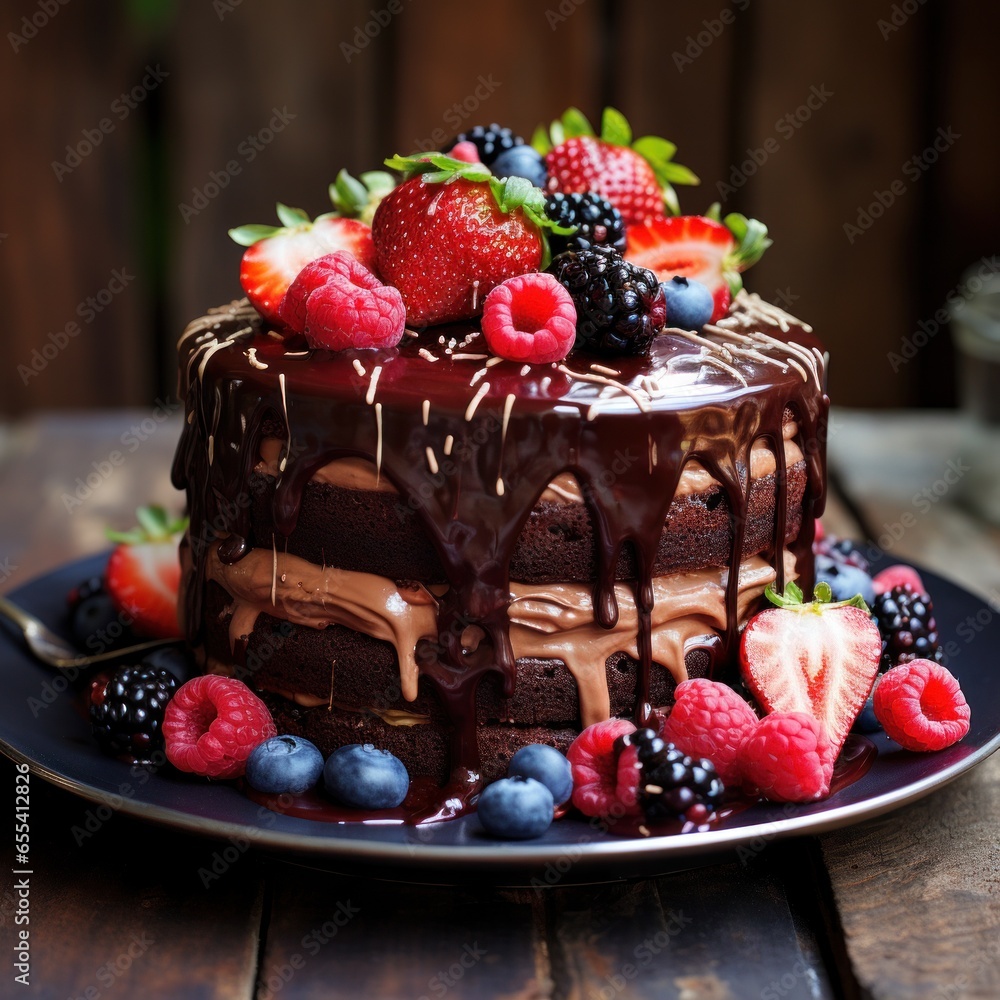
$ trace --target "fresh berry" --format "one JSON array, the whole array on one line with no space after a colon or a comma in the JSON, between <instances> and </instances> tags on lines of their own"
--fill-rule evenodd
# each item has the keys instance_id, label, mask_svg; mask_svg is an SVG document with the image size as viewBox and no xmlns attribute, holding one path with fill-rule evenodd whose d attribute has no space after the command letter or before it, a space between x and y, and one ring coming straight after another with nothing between
<instances>
[{"instance_id":1,"label":"fresh berry","mask_svg":"<svg viewBox=\"0 0 1000 1000\"><path fill-rule=\"evenodd\" d=\"M786 586L784 595L777 595L769 585L764 594L777 606L751 617L739 643L741 673L758 702L766 712L805 712L820 721L837 754L870 692L878 670L881 642L878 630L864 602L856 598L851 601L831 603L831 594L826 584L817 584L815 601L804 604L802 592L793 582Z\"/></svg>"},{"instance_id":2,"label":"fresh berry","mask_svg":"<svg viewBox=\"0 0 1000 1000\"><path fill-rule=\"evenodd\" d=\"M86 650L97 652L103 649L109 649L123 642L128 641L129 633L123 624L128 618L124 618L109 594L105 592L96 592L82 599L74 609L71 619L71 632L78 645Z\"/></svg>"},{"instance_id":3,"label":"fresh berry","mask_svg":"<svg viewBox=\"0 0 1000 1000\"><path fill-rule=\"evenodd\" d=\"M705 323L709 322L714 312L715 304L712 294L705 285L693 278L678 275L662 283L666 300L667 317L666 321L668 326L685 330L699 332Z\"/></svg>"},{"instance_id":4,"label":"fresh berry","mask_svg":"<svg viewBox=\"0 0 1000 1000\"><path fill-rule=\"evenodd\" d=\"M141 662L143 666L159 668L167 670L173 674L179 685L196 675L197 668L191 656L178 645L168 645L152 649L143 655Z\"/></svg>"},{"instance_id":5,"label":"fresh berry","mask_svg":"<svg viewBox=\"0 0 1000 1000\"><path fill-rule=\"evenodd\" d=\"M587 249L595 245L611 246L621 254L625 248L625 227L620 213L611 203L592 192L568 194L556 193L548 196L545 203L546 215L561 228L575 228L574 233L567 235L553 233L549 240L552 253L556 254L569 250Z\"/></svg>"},{"instance_id":6,"label":"fresh berry","mask_svg":"<svg viewBox=\"0 0 1000 1000\"><path fill-rule=\"evenodd\" d=\"M715 322L727 312L732 298L742 287L741 273L757 261L770 244L765 225L734 213L726 216L725 223L703 216L680 216L651 219L641 224L628 226L626 255L627 259L654 272L660 281L667 281L676 275L692 278L704 285L713 296L714 308L709 321Z\"/></svg>"},{"instance_id":7,"label":"fresh berry","mask_svg":"<svg viewBox=\"0 0 1000 1000\"><path fill-rule=\"evenodd\" d=\"M313 743L299 736L283 735L269 738L256 746L246 760L245 778L249 785L259 792L270 794L298 794L316 785L324 769L324 756Z\"/></svg>"},{"instance_id":8,"label":"fresh berry","mask_svg":"<svg viewBox=\"0 0 1000 1000\"><path fill-rule=\"evenodd\" d=\"M829 535L822 539L815 540L813 548L816 555L828 557L840 563L856 567L866 573L870 572L870 564L861 546L852 540Z\"/></svg>"},{"instance_id":9,"label":"fresh berry","mask_svg":"<svg viewBox=\"0 0 1000 1000\"><path fill-rule=\"evenodd\" d=\"M279 310L282 298L301 270L311 261L337 251L345 251L353 255L361 264L370 269L374 267L374 253L370 226L356 219L341 218L331 213L311 221L303 211L280 204L276 208L282 227L247 225L230 230L229 235L236 243L247 247L241 262L240 282L250 302L264 318L273 323L281 322Z\"/></svg>"},{"instance_id":10,"label":"fresh berry","mask_svg":"<svg viewBox=\"0 0 1000 1000\"><path fill-rule=\"evenodd\" d=\"M814 542L817 543L823 541L826 536L826 531L822 522L818 517L814 521Z\"/></svg>"},{"instance_id":11,"label":"fresh berry","mask_svg":"<svg viewBox=\"0 0 1000 1000\"><path fill-rule=\"evenodd\" d=\"M674 691L675 702L664 724L662 737L690 756L711 759L721 780L727 785L737 785L740 779L738 760L741 745L757 725L757 717L747 703L730 686L706 679L692 679L681 682Z\"/></svg>"},{"instance_id":12,"label":"fresh berry","mask_svg":"<svg viewBox=\"0 0 1000 1000\"><path fill-rule=\"evenodd\" d=\"M916 570L908 565L898 564L886 568L877 573L873 579L873 588L877 596L892 590L897 587L907 587L915 593L923 593L927 592L922 580Z\"/></svg>"},{"instance_id":13,"label":"fresh berry","mask_svg":"<svg viewBox=\"0 0 1000 1000\"><path fill-rule=\"evenodd\" d=\"M552 127L548 135L541 129L536 132L532 142L544 155L548 172L547 191L570 193L594 192L606 199L619 210L627 226L663 215L665 200L673 212L678 210L672 184L698 184L698 180L690 170L672 162L675 145L657 137L647 136L634 141L631 128L619 111L609 107L602 114L601 133L598 137L584 115L572 107Z\"/></svg>"},{"instance_id":14,"label":"fresh berry","mask_svg":"<svg viewBox=\"0 0 1000 1000\"><path fill-rule=\"evenodd\" d=\"M463 141L458 143L450 150L448 155L455 159L468 163L475 163L482 162L477 146L473 143L469 141Z\"/></svg>"},{"instance_id":15,"label":"fresh berry","mask_svg":"<svg viewBox=\"0 0 1000 1000\"><path fill-rule=\"evenodd\" d=\"M97 685L92 688L89 712L94 736L103 750L115 755L125 755L139 761L149 761L155 752L162 749L164 744L162 726L167 705L179 687L178 681L170 671L161 668L140 665L119 667L103 687Z\"/></svg>"},{"instance_id":16,"label":"fresh berry","mask_svg":"<svg viewBox=\"0 0 1000 1000\"><path fill-rule=\"evenodd\" d=\"M401 294L396 288L383 284L349 253L338 251L307 264L291 284L281 304L279 312L283 323L295 332L303 334L310 347L332 350L351 348L386 348L396 346L404 335L406 313Z\"/></svg>"},{"instance_id":17,"label":"fresh berry","mask_svg":"<svg viewBox=\"0 0 1000 1000\"><path fill-rule=\"evenodd\" d=\"M631 777L633 806L626 805L616 793L619 780L618 758L621 748L615 744L618 737L635 732L635 726L629 721L616 718L594 724L584 729L569 748L567 756L572 768L574 784L572 803L581 813L589 817L624 815L636 812L635 799L635 776Z\"/></svg>"},{"instance_id":18,"label":"fresh berry","mask_svg":"<svg viewBox=\"0 0 1000 1000\"><path fill-rule=\"evenodd\" d=\"M636 749L640 770L638 782L639 802L646 816L652 819L666 817L700 821L713 813L720 804L725 789L712 761L702 758L693 758L649 728L622 737L622 743Z\"/></svg>"},{"instance_id":19,"label":"fresh berry","mask_svg":"<svg viewBox=\"0 0 1000 1000\"><path fill-rule=\"evenodd\" d=\"M476 159L490 167L495 159L504 152L524 143L524 139L514 134L511 129L492 122L489 126L478 125L458 135L452 141L450 155L455 156L455 146L466 144L472 145L477 151Z\"/></svg>"},{"instance_id":20,"label":"fresh berry","mask_svg":"<svg viewBox=\"0 0 1000 1000\"><path fill-rule=\"evenodd\" d=\"M420 157L398 157L386 162L403 171L424 171L403 182L382 200L373 220L373 235L379 274L402 293L408 323L415 326L473 318L481 313L486 295L506 278L539 270L544 250L543 229L552 225L544 214L544 195L521 179L498 180L481 164L467 164L435 153Z\"/></svg>"},{"instance_id":21,"label":"fresh berry","mask_svg":"<svg viewBox=\"0 0 1000 1000\"><path fill-rule=\"evenodd\" d=\"M596 246L588 250L564 252L553 259L548 270L569 292L576 306L577 318L575 348L609 355L642 354L647 352L654 338L664 326L666 311L663 291L653 273L630 263L610 247Z\"/></svg>"},{"instance_id":22,"label":"fresh berry","mask_svg":"<svg viewBox=\"0 0 1000 1000\"><path fill-rule=\"evenodd\" d=\"M830 586L834 601L846 601L859 594L869 606L875 601L875 594L872 579L867 572L847 562L843 562L827 555L816 555L815 560L815 582L825 582Z\"/></svg>"},{"instance_id":23,"label":"fresh berry","mask_svg":"<svg viewBox=\"0 0 1000 1000\"><path fill-rule=\"evenodd\" d=\"M403 762L387 751L377 749L371 744L352 744L343 746L333 752L327 760L323 772L324 785L328 793L340 803L356 808L374 810L396 808L403 802L409 789L409 777Z\"/></svg>"},{"instance_id":24,"label":"fresh berry","mask_svg":"<svg viewBox=\"0 0 1000 1000\"><path fill-rule=\"evenodd\" d=\"M232 778L244 774L246 760L257 745L276 734L276 728L266 705L241 681L216 675L202 675L189 680L179 688L167 707L162 727L167 758L178 770L216 778Z\"/></svg>"},{"instance_id":25,"label":"fresh berry","mask_svg":"<svg viewBox=\"0 0 1000 1000\"><path fill-rule=\"evenodd\" d=\"M501 178L514 177L524 178L535 187L541 188L546 184L547 176L545 159L529 145L518 145L503 152L489 165L494 175Z\"/></svg>"},{"instance_id":26,"label":"fresh berry","mask_svg":"<svg viewBox=\"0 0 1000 1000\"><path fill-rule=\"evenodd\" d=\"M139 527L127 532L107 531L108 538L118 543L109 558L105 578L108 591L122 617L138 635L156 638L179 638L181 633L178 621L178 594L181 571L178 550L180 534L186 527L186 519L170 519L162 507L150 506L137 509Z\"/></svg>"},{"instance_id":27,"label":"fresh berry","mask_svg":"<svg viewBox=\"0 0 1000 1000\"><path fill-rule=\"evenodd\" d=\"M66 598L68 607L71 612L75 611L82 601L99 594L106 593L104 578L100 575L94 575L81 582L69 591Z\"/></svg>"},{"instance_id":28,"label":"fresh berry","mask_svg":"<svg viewBox=\"0 0 1000 1000\"><path fill-rule=\"evenodd\" d=\"M518 362L544 363L560 361L572 350L576 336L577 311L570 294L552 275L545 273L531 273L506 279L488 294L483 307L482 332L487 345L494 355Z\"/></svg>"},{"instance_id":29,"label":"fresh berry","mask_svg":"<svg viewBox=\"0 0 1000 1000\"><path fill-rule=\"evenodd\" d=\"M925 659L915 659L890 670L881 677L873 695L875 714L888 736L905 749L920 751L936 751L951 746L966 736L970 727L970 710L957 679L942 665Z\"/></svg>"},{"instance_id":30,"label":"fresh berry","mask_svg":"<svg viewBox=\"0 0 1000 1000\"><path fill-rule=\"evenodd\" d=\"M534 778L517 775L495 781L484 790L477 801L477 815L485 831L495 837L514 840L532 839L541 836L552 824L554 812L554 799L549 787Z\"/></svg>"},{"instance_id":31,"label":"fresh berry","mask_svg":"<svg viewBox=\"0 0 1000 1000\"><path fill-rule=\"evenodd\" d=\"M881 666L883 671L918 658L931 660L940 663L945 655L940 644L931 598L924 591L914 591L907 583L877 595L873 609L883 641L882 645Z\"/></svg>"},{"instance_id":32,"label":"fresh berry","mask_svg":"<svg viewBox=\"0 0 1000 1000\"><path fill-rule=\"evenodd\" d=\"M773 802L810 802L829 796L833 769L838 750L818 720L809 713L779 711L765 717L744 744L741 753L741 764L746 789Z\"/></svg>"},{"instance_id":33,"label":"fresh berry","mask_svg":"<svg viewBox=\"0 0 1000 1000\"><path fill-rule=\"evenodd\" d=\"M530 778L540 782L548 788L556 805L561 805L570 799L573 789L572 768L566 756L551 746L544 744L530 744L519 749L512 758L508 767L508 776Z\"/></svg>"},{"instance_id":34,"label":"fresh berry","mask_svg":"<svg viewBox=\"0 0 1000 1000\"><path fill-rule=\"evenodd\" d=\"M869 696L852 727L852 732L868 735L881 731L883 727L877 718L874 711L873 696Z\"/></svg>"}]
</instances>

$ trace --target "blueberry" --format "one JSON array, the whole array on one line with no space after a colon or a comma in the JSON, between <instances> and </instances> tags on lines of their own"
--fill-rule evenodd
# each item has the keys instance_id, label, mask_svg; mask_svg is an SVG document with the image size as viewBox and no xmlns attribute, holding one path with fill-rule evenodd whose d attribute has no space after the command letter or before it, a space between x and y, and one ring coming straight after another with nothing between
<instances>
[{"instance_id":1,"label":"blueberry","mask_svg":"<svg viewBox=\"0 0 1000 1000\"><path fill-rule=\"evenodd\" d=\"M565 803L571 796L573 789L572 767L566 757L553 747L545 744L530 744L519 749L511 759L508 769L508 775L535 779L545 785L551 793L556 806Z\"/></svg>"},{"instance_id":2,"label":"blueberry","mask_svg":"<svg viewBox=\"0 0 1000 1000\"><path fill-rule=\"evenodd\" d=\"M872 605L875 599L872 578L862 570L852 565L822 554L816 556L816 583L825 582L829 584L835 601L847 601L860 593L867 604Z\"/></svg>"},{"instance_id":3,"label":"blueberry","mask_svg":"<svg viewBox=\"0 0 1000 1000\"><path fill-rule=\"evenodd\" d=\"M552 794L544 784L532 778L514 776L496 781L484 790L477 803L477 812L483 828L493 836L509 839L528 839L541 836L553 821L554 802Z\"/></svg>"},{"instance_id":4,"label":"blueberry","mask_svg":"<svg viewBox=\"0 0 1000 1000\"><path fill-rule=\"evenodd\" d=\"M179 684L183 684L198 672L192 658L178 645L168 645L151 650L143 656L142 663L147 666L163 668L171 672L177 679Z\"/></svg>"},{"instance_id":5,"label":"blueberry","mask_svg":"<svg viewBox=\"0 0 1000 1000\"><path fill-rule=\"evenodd\" d=\"M325 788L340 803L363 809L386 809L398 807L406 797L409 787L409 776L403 763L388 751L378 750L371 744L353 744L340 747L328 758L323 772Z\"/></svg>"},{"instance_id":6,"label":"blueberry","mask_svg":"<svg viewBox=\"0 0 1000 1000\"><path fill-rule=\"evenodd\" d=\"M867 735L881 731L883 728L875 716L873 705L873 699L870 695L854 723L852 731Z\"/></svg>"},{"instance_id":7,"label":"blueberry","mask_svg":"<svg viewBox=\"0 0 1000 1000\"><path fill-rule=\"evenodd\" d=\"M500 153L490 166L492 173L498 177L520 176L525 178L537 187L541 187L545 184L547 173L543 157L532 146L524 144L515 146Z\"/></svg>"},{"instance_id":8,"label":"blueberry","mask_svg":"<svg viewBox=\"0 0 1000 1000\"><path fill-rule=\"evenodd\" d=\"M80 646L90 651L93 643L88 641L93 639L98 632L105 632L109 638L99 638L99 645L103 648L111 648L115 639L122 639L125 631L120 620L119 613L107 592L100 591L82 599L76 607L72 615L71 626L72 635Z\"/></svg>"},{"instance_id":9,"label":"blueberry","mask_svg":"<svg viewBox=\"0 0 1000 1000\"><path fill-rule=\"evenodd\" d=\"M698 332L710 319L715 305L711 292L705 285L698 281L682 276L675 276L671 280L661 283L666 297L667 315L667 326Z\"/></svg>"},{"instance_id":10,"label":"blueberry","mask_svg":"<svg viewBox=\"0 0 1000 1000\"><path fill-rule=\"evenodd\" d=\"M300 793L314 786L323 772L324 762L322 754L314 744L300 737L289 735L270 737L258 745L246 760L246 780L257 791L271 794Z\"/></svg>"}]
</instances>

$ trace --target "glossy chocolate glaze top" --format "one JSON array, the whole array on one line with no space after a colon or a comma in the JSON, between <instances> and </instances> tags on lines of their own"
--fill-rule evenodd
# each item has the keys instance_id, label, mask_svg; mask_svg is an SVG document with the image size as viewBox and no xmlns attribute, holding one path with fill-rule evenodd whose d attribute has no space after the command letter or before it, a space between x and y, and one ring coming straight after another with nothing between
<instances>
[{"instance_id":1,"label":"glossy chocolate glaze top","mask_svg":"<svg viewBox=\"0 0 1000 1000\"><path fill-rule=\"evenodd\" d=\"M508 634L509 560L519 534L541 492L562 471L576 475L592 519L599 552L594 604L599 623L610 628L617 620L614 572L622 546L634 547L640 668L636 720L648 717L653 559L684 463L696 458L723 486L733 515L733 544L727 584L727 630L720 654L725 657L737 639L737 572L743 547L750 448L761 438L776 455L778 489L772 559L781 586L786 503L782 424L791 410L808 467L803 529L791 546L807 586L810 581L813 518L822 511L825 483L825 356L809 327L745 292L738 296L729 315L699 336L669 329L655 340L648 357L599 358L575 353L559 365L527 365L490 359L476 327L462 324L409 332L396 350L301 351L269 335L257 313L243 301L215 311L189 325L179 345L180 385L189 420L174 460L173 483L188 492L191 520L188 542L195 569L187 583L184 619L191 639L197 640L201 621L202 553L220 539L222 560L235 562L245 553L249 534L249 484L266 424L284 424L288 444L274 498L274 522L284 536L294 530L304 488L318 468L341 456L365 456L398 489L402 503L417 514L438 552L450 584L438 607L438 636L416 650L420 670L434 682L453 724L452 764L464 789L478 768L474 705L477 682L485 671L498 670L512 693L516 671ZM486 635L473 651L463 647L462 634L475 625Z\"/></svg>"}]
</instances>

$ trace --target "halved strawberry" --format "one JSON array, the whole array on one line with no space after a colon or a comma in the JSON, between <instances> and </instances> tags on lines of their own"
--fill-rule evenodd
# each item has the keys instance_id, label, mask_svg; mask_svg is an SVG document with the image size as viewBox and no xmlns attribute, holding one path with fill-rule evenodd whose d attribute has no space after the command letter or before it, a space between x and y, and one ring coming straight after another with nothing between
<instances>
[{"instance_id":1,"label":"halved strawberry","mask_svg":"<svg viewBox=\"0 0 1000 1000\"><path fill-rule=\"evenodd\" d=\"M178 598L181 570L178 552L179 539L187 524L187 519L171 519L161 506L140 507L136 513L140 526L128 532L107 531L108 538L119 543L110 556L106 571L106 587L116 607L130 619L131 628L138 634L155 638L175 638L181 635L178 620Z\"/></svg>"},{"instance_id":2,"label":"halved strawberry","mask_svg":"<svg viewBox=\"0 0 1000 1000\"><path fill-rule=\"evenodd\" d=\"M544 155L548 174L547 187L548 192L578 193L596 192L619 210L627 226L647 219L664 216L664 204L675 214L680 211L672 184L698 184L698 178L687 168L671 161L677 146L666 140L652 135L633 140L632 129L623 115L609 106L603 111L600 136L596 136L590 122L577 108L570 108L546 130L540 125L531 141L536 150Z\"/></svg>"},{"instance_id":3,"label":"halved strawberry","mask_svg":"<svg viewBox=\"0 0 1000 1000\"><path fill-rule=\"evenodd\" d=\"M322 215L312 222L304 211L277 203L277 213L282 226L246 225L228 231L230 237L239 244L248 248L243 255L240 273L240 282L250 302L264 318L273 323L280 324L279 306L288 287L303 268L315 259L337 251L347 251L369 270L374 269L374 253L370 227L357 219L342 218L333 213Z\"/></svg>"},{"instance_id":4,"label":"halved strawberry","mask_svg":"<svg viewBox=\"0 0 1000 1000\"><path fill-rule=\"evenodd\" d=\"M768 587L765 594L777 607L756 614L745 627L740 646L740 667L749 688L766 712L805 712L818 720L838 752L873 687L878 671L881 649L880 633L861 597L845 602L831 603L831 592L827 583L816 584L816 601L804 603L802 592L794 583L787 584L783 597Z\"/></svg>"},{"instance_id":5,"label":"halved strawberry","mask_svg":"<svg viewBox=\"0 0 1000 1000\"><path fill-rule=\"evenodd\" d=\"M679 275L698 280L711 291L715 304L711 322L715 322L725 314L734 295L742 288L741 272L758 261L771 242L764 224L732 212L721 221L711 216L679 216L648 219L641 224L628 226L625 258L653 271L662 282Z\"/></svg>"}]
</instances>

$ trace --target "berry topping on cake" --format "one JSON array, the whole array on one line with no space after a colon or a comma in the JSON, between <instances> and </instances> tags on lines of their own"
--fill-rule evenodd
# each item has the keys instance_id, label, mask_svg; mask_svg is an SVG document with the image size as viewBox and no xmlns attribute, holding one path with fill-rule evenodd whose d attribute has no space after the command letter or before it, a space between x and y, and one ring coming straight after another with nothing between
<instances>
[{"instance_id":1,"label":"berry topping on cake","mask_svg":"<svg viewBox=\"0 0 1000 1000\"><path fill-rule=\"evenodd\" d=\"M616 746L616 741L621 736L635 732L635 725L629 721L616 718L594 724L584 729L567 751L567 758L571 764L574 784L571 803L584 815L593 817L635 814L638 810L634 800L637 777L633 772L624 774L625 781L624 798L619 793L619 760L620 746ZM625 800L630 797L632 801L631 806ZM629 797L628 784L632 789Z\"/></svg>"},{"instance_id":2,"label":"berry topping on cake","mask_svg":"<svg viewBox=\"0 0 1000 1000\"><path fill-rule=\"evenodd\" d=\"M463 141L458 143L450 150L448 155L455 159L468 163L477 163L482 162L477 148L474 143L467 141Z\"/></svg>"},{"instance_id":3,"label":"berry topping on cake","mask_svg":"<svg viewBox=\"0 0 1000 1000\"><path fill-rule=\"evenodd\" d=\"M774 802L811 802L828 796L838 748L831 740L818 720L808 712L780 711L764 717L744 744L740 756L745 789Z\"/></svg>"},{"instance_id":4,"label":"berry topping on cake","mask_svg":"<svg viewBox=\"0 0 1000 1000\"><path fill-rule=\"evenodd\" d=\"M177 607L181 570L178 553L180 533L186 528L187 519L171 519L162 507L150 506L137 509L138 527L127 532L107 531L107 538L118 543L112 552L107 565L105 579L108 592L123 619L138 635L156 638L179 638L181 634L178 622Z\"/></svg>"},{"instance_id":5,"label":"berry topping on cake","mask_svg":"<svg viewBox=\"0 0 1000 1000\"><path fill-rule=\"evenodd\" d=\"M255 747L247 759L245 775L248 784L257 791L269 794L298 794L316 785L324 771L324 758L318 748L310 741L295 735L282 735L268 738Z\"/></svg>"},{"instance_id":6,"label":"berry topping on cake","mask_svg":"<svg viewBox=\"0 0 1000 1000\"><path fill-rule=\"evenodd\" d=\"M870 564L861 546L853 540L832 535L824 536L817 535L813 547L815 555L824 556L839 563L849 565L859 569L866 573L870 573Z\"/></svg>"},{"instance_id":7,"label":"berry topping on cake","mask_svg":"<svg viewBox=\"0 0 1000 1000\"><path fill-rule=\"evenodd\" d=\"M874 693L873 700L875 714L889 736L905 749L917 751L936 751L949 747L963 738L969 731L971 713L958 681L944 666L926 659L916 659L890 670L881 677Z\"/></svg>"},{"instance_id":8,"label":"berry topping on cake","mask_svg":"<svg viewBox=\"0 0 1000 1000\"><path fill-rule=\"evenodd\" d=\"M517 775L495 781L482 792L476 806L478 817L484 829L493 836L508 839L531 839L542 835L552 823L554 811L554 798L548 787L534 778Z\"/></svg>"},{"instance_id":9,"label":"berry topping on cake","mask_svg":"<svg viewBox=\"0 0 1000 1000\"><path fill-rule=\"evenodd\" d=\"M93 734L103 750L114 755L125 755L138 761L150 761L155 751L162 749L164 744L161 728L166 707L179 685L173 673L166 669L142 665L120 666L104 685L96 684L91 689L89 712Z\"/></svg>"},{"instance_id":10,"label":"berry topping on cake","mask_svg":"<svg viewBox=\"0 0 1000 1000\"><path fill-rule=\"evenodd\" d=\"M337 748L327 760L323 772L324 785L328 793L340 803L354 808L375 810L396 808L403 803L409 789L409 776L403 763L388 751L377 749L371 744L350 744Z\"/></svg>"},{"instance_id":11,"label":"berry topping on cake","mask_svg":"<svg viewBox=\"0 0 1000 1000\"><path fill-rule=\"evenodd\" d=\"M740 779L738 759L742 744L755 729L758 721L752 709L733 689L722 683L704 679L689 679L678 685L675 691L675 702L664 724L662 736L685 754L711 760L721 780L728 785L737 785Z\"/></svg>"},{"instance_id":12,"label":"berry topping on cake","mask_svg":"<svg viewBox=\"0 0 1000 1000\"><path fill-rule=\"evenodd\" d=\"M545 160L539 152L529 145L517 145L500 153L490 165L491 170L498 178L517 177L524 178L535 187L542 188L547 183L547 173Z\"/></svg>"},{"instance_id":13,"label":"berry topping on cake","mask_svg":"<svg viewBox=\"0 0 1000 1000\"><path fill-rule=\"evenodd\" d=\"M370 226L375 211L382 198L392 190L395 185L395 180L392 174L379 170L362 172L357 179L342 169L328 189L329 196L335 210L335 214L347 218L356 218Z\"/></svg>"},{"instance_id":14,"label":"berry topping on cake","mask_svg":"<svg viewBox=\"0 0 1000 1000\"><path fill-rule=\"evenodd\" d=\"M720 805L725 788L711 760L693 758L651 729L643 729L622 737L621 741L625 747L636 751L639 768L638 789L639 802L647 818L672 817L687 821L701 822L708 818Z\"/></svg>"},{"instance_id":15,"label":"berry topping on cake","mask_svg":"<svg viewBox=\"0 0 1000 1000\"><path fill-rule=\"evenodd\" d=\"M545 214L561 227L575 230L572 234L563 236L554 233L550 238L550 244L553 255L568 250L588 249L595 245L611 246L621 253L625 248L625 226L620 213L609 201L592 192L568 194L558 193L549 195L545 202Z\"/></svg>"},{"instance_id":16,"label":"berry topping on cake","mask_svg":"<svg viewBox=\"0 0 1000 1000\"><path fill-rule=\"evenodd\" d=\"M386 162L390 167L416 175L407 179L382 200L373 220L373 235L379 275L401 291L409 324L416 326L467 319L480 315L486 295L505 279L541 269L547 248L542 229L552 227L544 214L544 195L522 178L497 179L484 164L469 164L434 152L420 157L397 157Z\"/></svg>"},{"instance_id":17,"label":"berry topping on cake","mask_svg":"<svg viewBox=\"0 0 1000 1000\"><path fill-rule=\"evenodd\" d=\"M472 145L477 150L476 161L492 166L495 159L504 152L524 143L524 139L514 133L510 128L494 123L487 126L478 125L457 135L451 142L449 155L455 156L455 146L466 144Z\"/></svg>"},{"instance_id":18,"label":"berry topping on cake","mask_svg":"<svg viewBox=\"0 0 1000 1000\"><path fill-rule=\"evenodd\" d=\"M663 329L666 313L664 294L654 273L626 261L614 248L597 246L588 250L567 251L554 258L548 270L569 292L576 306L577 318L575 348L608 355L642 354L647 352L653 339Z\"/></svg>"},{"instance_id":19,"label":"berry topping on cake","mask_svg":"<svg viewBox=\"0 0 1000 1000\"><path fill-rule=\"evenodd\" d=\"M542 783L549 789L556 805L561 805L570 799L573 789L572 768L566 756L553 747L545 744L530 744L519 749L513 756L508 767L508 776L531 778Z\"/></svg>"},{"instance_id":20,"label":"berry topping on cake","mask_svg":"<svg viewBox=\"0 0 1000 1000\"><path fill-rule=\"evenodd\" d=\"M667 313L666 324L670 327L699 332L704 324L710 321L715 311L715 303L712 293L700 281L680 275L676 275L668 281L662 282L665 296Z\"/></svg>"},{"instance_id":21,"label":"berry topping on cake","mask_svg":"<svg viewBox=\"0 0 1000 1000\"><path fill-rule=\"evenodd\" d=\"M710 319L713 323L727 312L732 298L742 287L741 272L757 262L772 241L767 236L767 228L760 222L732 212L722 221L710 216L683 216L654 218L628 228L625 256L629 260L654 272L662 282L678 275L693 278L709 289L715 305Z\"/></svg>"},{"instance_id":22,"label":"berry topping on cake","mask_svg":"<svg viewBox=\"0 0 1000 1000\"><path fill-rule=\"evenodd\" d=\"M829 586L818 584L815 601L804 603L801 590L791 582L779 596L769 585L764 594L777 606L759 613L748 622L740 642L740 667L748 686L765 712L805 712L820 721L837 754L869 694L878 671L881 643L878 630L861 598L832 603Z\"/></svg>"},{"instance_id":23,"label":"berry topping on cake","mask_svg":"<svg viewBox=\"0 0 1000 1000\"><path fill-rule=\"evenodd\" d=\"M337 251L347 251L368 269L374 267L374 253L370 226L356 219L342 218L332 213L321 216L312 222L302 210L277 203L277 213L282 226L246 225L230 230L229 235L236 243L247 247L241 262L240 282L250 302L265 319L273 323L280 323L279 307L286 291L302 269L313 260Z\"/></svg>"},{"instance_id":24,"label":"berry topping on cake","mask_svg":"<svg viewBox=\"0 0 1000 1000\"><path fill-rule=\"evenodd\" d=\"M576 336L577 313L571 294L549 273L530 273L505 280L488 294L483 309L482 332L488 346L494 355L518 362L547 363L564 359L573 346Z\"/></svg>"},{"instance_id":25,"label":"berry topping on cake","mask_svg":"<svg viewBox=\"0 0 1000 1000\"><path fill-rule=\"evenodd\" d=\"M548 172L547 191L570 193L596 192L617 208L628 226L664 215L664 203L675 213L679 210L672 184L697 184L699 179L687 168L672 162L676 147L665 139L647 136L634 141L631 128L622 114L609 106L603 112L600 136L596 136L590 123L578 109L571 108L546 132L542 126L535 133L532 144L544 156Z\"/></svg>"},{"instance_id":26,"label":"berry topping on cake","mask_svg":"<svg viewBox=\"0 0 1000 1000\"><path fill-rule=\"evenodd\" d=\"M849 600L856 595L860 595L867 604L873 604L875 597L872 579L866 571L850 563L825 555L816 555L815 560L815 582L823 582L829 585L835 602Z\"/></svg>"},{"instance_id":27,"label":"berry topping on cake","mask_svg":"<svg viewBox=\"0 0 1000 1000\"><path fill-rule=\"evenodd\" d=\"M881 670L885 671L896 665L907 663L918 658L931 660L940 663L944 655L939 639L932 601L926 592L913 590L908 582L876 595L873 609L882 638Z\"/></svg>"},{"instance_id":28,"label":"berry topping on cake","mask_svg":"<svg viewBox=\"0 0 1000 1000\"><path fill-rule=\"evenodd\" d=\"M907 587L915 593L926 593L926 589L920 576L913 567L902 564L898 564L886 568L877 573L873 579L873 588L876 595L880 595L899 587Z\"/></svg>"},{"instance_id":29,"label":"berry topping on cake","mask_svg":"<svg viewBox=\"0 0 1000 1000\"><path fill-rule=\"evenodd\" d=\"M166 709L162 726L167 758L179 770L213 778L231 778L241 776L245 770L246 761L255 747L276 734L276 728L266 705L241 681L217 675L204 675L189 680L178 689Z\"/></svg>"},{"instance_id":30,"label":"berry topping on cake","mask_svg":"<svg viewBox=\"0 0 1000 1000\"><path fill-rule=\"evenodd\" d=\"M384 348L396 346L403 337L406 315L401 294L395 287L385 285L349 253L338 251L307 264L292 283L283 300L279 311L282 322L295 332L303 334L310 347L337 350L349 348Z\"/></svg>"}]
</instances>

